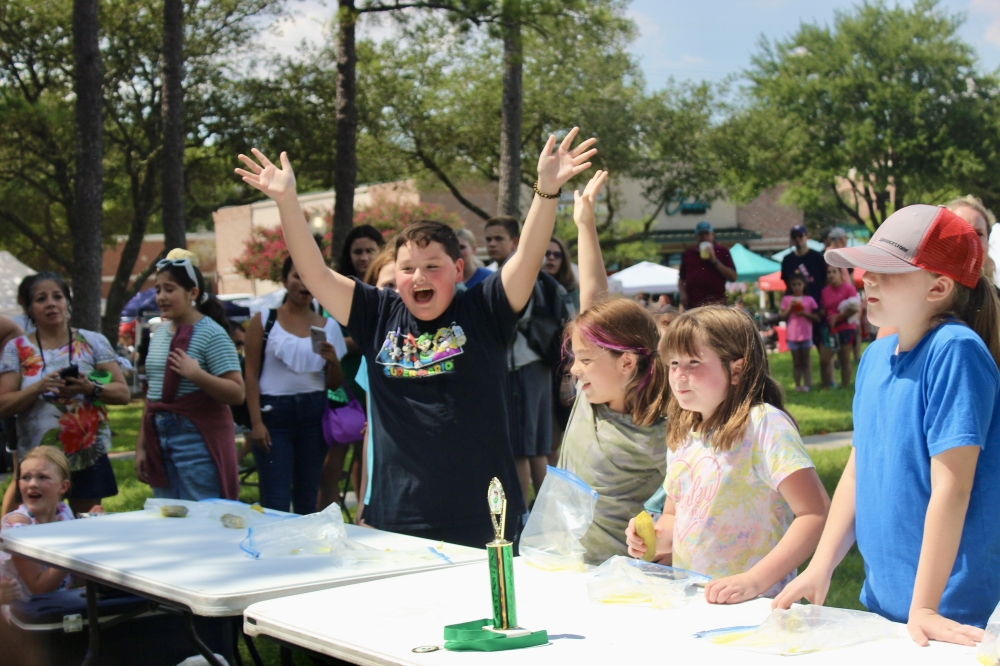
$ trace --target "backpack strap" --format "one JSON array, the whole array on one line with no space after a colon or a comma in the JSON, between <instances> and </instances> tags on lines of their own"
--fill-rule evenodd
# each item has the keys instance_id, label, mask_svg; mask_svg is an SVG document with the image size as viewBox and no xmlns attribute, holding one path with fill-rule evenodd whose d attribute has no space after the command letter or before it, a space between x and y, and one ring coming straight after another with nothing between
<instances>
[{"instance_id":1,"label":"backpack strap","mask_svg":"<svg viewBox=\"0 0 1000 666\"><path fill-rule=\"evenodd\" d=\"M273 328L277 320L277 314L275 310L268 309L264 312L267 314L262 314L263 320L263 334L261 350L261 357L259 367L259 377L262 372L263 367L266 357L266 348L270 332Z\"/></svg>"}]
</instances>

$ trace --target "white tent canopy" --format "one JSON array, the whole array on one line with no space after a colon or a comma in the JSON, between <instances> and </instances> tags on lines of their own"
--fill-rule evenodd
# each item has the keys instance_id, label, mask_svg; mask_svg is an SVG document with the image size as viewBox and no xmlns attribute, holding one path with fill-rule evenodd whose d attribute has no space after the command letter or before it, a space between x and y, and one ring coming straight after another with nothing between
<instances>
[{"instance_id":1,"label":"white tent canopy","mask_svg":"<svg viewBox=\"0 0 1000 666\"><path fill-rule=\"evenodd\" d=\"M678 291L679 270L650 262L642 262L613 274L609 279L615 288L610 290L627 295L632 295L642 292L650 294L672 293Z\"/></svg>"},{"instance_id":2,"label":"white tent canopy","mask_svg":"<svg viewBox=\"0 0 1000 666\"><path fill-rule=\"evenodd\" d=\"M8 251L0 251L0 315L9 316L15 316L23 313L22 309L17 303L17 289L22 279L37 272L21 262Z\"/></svg>"}]
</instances>

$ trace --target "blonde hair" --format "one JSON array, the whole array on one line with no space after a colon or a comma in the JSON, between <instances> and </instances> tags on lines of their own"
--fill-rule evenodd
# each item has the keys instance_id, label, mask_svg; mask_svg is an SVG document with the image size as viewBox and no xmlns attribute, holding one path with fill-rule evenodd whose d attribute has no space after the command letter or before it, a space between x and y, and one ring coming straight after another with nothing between
<instances>
[{"instance_id":1,"label":"blonde hair","mask_svg":"<svg viewBox=\"0 0 1000 666\"><path fill-rule=\"evenodd\" d=\"M71 478L68 460L62 451L53 446L47 445L40 445L30 450L19 462L19 466L24 462L33 459L41 459L54 465L58 468L63 480L68 480Z\"/></svg>"},{"instance_id":2,"label":"blonde hair","mask_svg":"<svg viewBox=\"0 0 1000 666\"><path fill-rule=\"evenodd\" d=\"M967 207L973 209L981 215L987 224L987 231L991 230L996 223L996 218L993 212L987 208L985 206L981 199L973 195L969 194L964 197L955 198L947 204L946 208L953 212L962 207Z\"/></svg>"},{"instance_id":3,"label":"blonde hair","mask_svg":"<svg viewBox=\"0 0 1000 666\"><path fill-rule=\"evenodd\" d=\"M705 344L719 356L728 378L732 380L731 363L743 359L744 365L737 384L730 388L724 400L710 417L703 421L700 413L682 409L672 394L667 409L667 446L674 451L693 430L699 430L715 450L727 451L742 440L747 428L752 408L762 403L768 403L784 412L784 393L781 387L770 375L766 352L756 325L749 315L736 309L723 306L704 306L686 312L678 317L666 331L660 345L660 354L665 360L673 354L681 353L698 358L698 343Z\"/></svg>"},{"instance_id":4,"label":"blonde hair","mask_svg":"<svg viewBox=\"0 0 1000 666\"><path fill-rule=\"evenodd\" d=\"M630 299L616 298L595 304L580 314L567 325L564 334L564 350L570 346L571 336L576 331L584 341L617 356L627 353L635 354L637 360L635 372L625 387L625 412L631 415L634 424L640 426L652 425L664 415L669 393L667 370L658 353L659 331L653 317L648 311Z\"/></svg>"},{"instance_id":5,"label":"blonde hair","mask_svg":"<svg viewBox=\"0 0 1000 666\"><path fill-rule=\"evenodd\" d=\"M473 233L465 228L457 228L455 231L456 236L467 243L472 247L476 247L478 243ZM477 268L481 267L481 263L477 257L473 256L473 265Z\"/></svg>"},{"instance_id":6,"label":"blonde hair","mask_svg":"<svg viewBox=\"0 0 1000 666\"><path fill-rule=\"evenodd\" d=\"M376 286L378 281L379 276L384 267L395 262L395 247L390 241L371 262L364 276L363 282L372 286Z\"/></svg>"}]
</instances>

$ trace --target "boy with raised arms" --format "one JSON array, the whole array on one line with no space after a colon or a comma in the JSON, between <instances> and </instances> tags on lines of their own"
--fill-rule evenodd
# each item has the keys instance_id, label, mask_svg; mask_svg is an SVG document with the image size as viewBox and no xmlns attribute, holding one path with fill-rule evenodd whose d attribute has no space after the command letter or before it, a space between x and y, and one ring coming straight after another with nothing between
<instances>
[{"instance_id":1,"label":"boy with raised arms","mask_svg":"<svg viewBox=\"0 0 1000 666\"><path fill-rule=\"evenodd\" d=\"M444 224L426 221L409 226L398 235L395 244L397 292L379 290L328 270L301 214L292 168L285 152L280 154L280 169L254 148L256 160L239 155L248 170L235 169L243 180L278 202L285 241L305 284L337 321L348 327L368 362L373 426L378 439L373 466L371 502L365 509L365 523L381 529L481 548L493 537L486 501L489 480L496 475L503 483L508 501L507 539L515 539L525 510L514 465L506 411L506 352L520 314L528 304L554 224L559 190L564 183L590 167L594 138L570 148L579 129L572 129L557 149L555 136L550 136L539 158L535 194L522 231L519 248L502 269L468 291L455 293L464 271L455 233Z\"/></svg>"}]
</instances>

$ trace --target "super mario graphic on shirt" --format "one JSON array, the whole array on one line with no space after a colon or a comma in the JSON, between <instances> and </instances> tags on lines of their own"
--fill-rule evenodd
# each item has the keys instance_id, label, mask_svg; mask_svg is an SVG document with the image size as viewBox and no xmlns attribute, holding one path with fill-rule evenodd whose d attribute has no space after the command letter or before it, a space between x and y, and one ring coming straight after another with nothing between
<instances>
[{"instance_id":1,"label":"super mario graphic on shirt","mask_svg":"<svg viewBox=\"0 0 1000 666\"><path fill-rule=\"evenodd\" d=\"M432 376L454 371L453 357L460 355L467 340L462 328L453 322L451 327L442 327L435 333L425 332L415 338L413 333L402 333L400 329L388 332L385 340L376 358L376 362L384 367L385 376L404 378L415 378Z\"/></svg>"}]
</instances>

